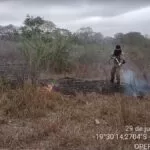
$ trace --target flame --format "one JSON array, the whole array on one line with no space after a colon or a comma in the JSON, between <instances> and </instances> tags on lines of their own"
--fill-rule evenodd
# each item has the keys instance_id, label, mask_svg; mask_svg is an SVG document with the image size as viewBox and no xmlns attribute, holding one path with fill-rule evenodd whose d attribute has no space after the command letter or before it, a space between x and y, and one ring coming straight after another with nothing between
<instances>
[{"instance_id":1,"label":"flame","mask_svg":"<svg viewBox=\"0 0 150 150\"><path fill-rule=\"evenodd\" d=\"M46 88L47 91L50 92L52 91L54 85L52 84L48 84L48 86Z\"/></svg>"},{"instance_id":2,"label":"flame","mask_svg":"<svg viewBox=\"0 0 150 150\"><path fill-rule=\"evenodd\" d=\"M53 86L53 84L49 84L46 86L42 87L38 90L40 90L40 92L45 93L51 93L53 89L54 84Z\"/></svg>"}]
</instances>

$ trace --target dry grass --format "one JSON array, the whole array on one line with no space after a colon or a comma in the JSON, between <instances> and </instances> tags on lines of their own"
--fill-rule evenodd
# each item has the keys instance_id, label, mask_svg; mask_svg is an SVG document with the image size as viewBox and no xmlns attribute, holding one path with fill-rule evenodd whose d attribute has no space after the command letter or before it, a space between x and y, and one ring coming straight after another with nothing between
<instances>
[{"instance_id":1,"label":"dry grass","mask_svg":"<svg viewBox=\"0 0 150 150\"><path fill-rule=\"evenodd\" d=\"M111 96L103 95L97 95L94 93L86 95L78 94L77 97L67 96L62 96L61 94L52 92L48 93L39 92L37 88L26 86L25 85L24 89L12 90L8 90L4 93L1 92L0 105L1 114L0 123L0 149L35 149L66 150L123 150L121 149L130 150L134 150L133 145L135 141L129 140L130 141L111 140L113 141L105 140L96 140L96 134L101 133L101 134L118 133L124 133L126 125L139 126L143 127L144 126L150 127L150 102L148 97L142 100L138 100L138 99L121 95L115 95ZM99 120L99 124L95 124L95 119Z\"/></svg>"},{"instance_id":2,"label":"dry grass","mask_svg":"<svg viewBox=\"0 0 150 150\"><path fill-rule=\"evenodd\" d=\"M45 116L47 114L47 110L53 110L53 111L58 108L55 107L59 106L59 103L63 103L62 98L62 96L58 94L52 93L51 94L46 91L45 92L38 89L34 87L29 86L25 86L23 89L11 90L8 91L2 94L1 100L0 103L1 110L3 110L4 115L11 116L9 117L25 118L32 117L32 118ZM53 102L53 99L55 99L55 102Z\"/></svg>"}]
</instances>

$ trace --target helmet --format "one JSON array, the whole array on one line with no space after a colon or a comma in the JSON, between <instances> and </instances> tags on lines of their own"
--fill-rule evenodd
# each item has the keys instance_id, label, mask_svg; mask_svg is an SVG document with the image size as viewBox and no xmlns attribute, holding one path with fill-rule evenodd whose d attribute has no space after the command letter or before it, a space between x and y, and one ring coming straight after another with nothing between
<instances>
[{"instance_id":1,"label":"helmet","mask_svg":"<svg viewBox=\"0 0 150 150\"><path fill-rule=\"evenodd\" d=\"M116 49L121 49L121 46L120 45L116 45Z\"/></svg>"}]
</instances>

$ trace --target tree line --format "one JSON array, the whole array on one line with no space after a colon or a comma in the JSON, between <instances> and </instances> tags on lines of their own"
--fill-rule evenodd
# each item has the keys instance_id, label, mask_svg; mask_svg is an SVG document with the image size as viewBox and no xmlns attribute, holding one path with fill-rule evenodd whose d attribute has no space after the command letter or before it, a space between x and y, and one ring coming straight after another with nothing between
<instances>
[{"instance_id":1,"label":"tree line","mask_svg":"<svg viewBox=\"0 0 150 150\"><path fill-rule=\"evenodd\" d=\"M91 27L84 27L80 28L77 32L73 33L66 29L57 28L57 26L51 21L46 20L38 16L34 17L29 15L25 18L23 26L17 28L12 25L6 26L4 27L0 26L0 41L10 41L18 43L18 47L19 51L23 57L28 66L29 76L34 84L38 80L40 72L43 71L53 71L57 73L70 72L78 66L78 64L88 65L92 65L94 63L99 63L103 64L107 60L113 49L116 44L120 44L123 48L128 54L131 59L136 63L139 63L139 59L143 65L147 67L149 58L150 39L145 35L140 34L142 33L136 32L130 32L125 34L121 33L114 34L114 37L107 37L103 36L100 32L94 32ZM146 59L143 61L143 57Z\"/></svg>"}]
</instances>

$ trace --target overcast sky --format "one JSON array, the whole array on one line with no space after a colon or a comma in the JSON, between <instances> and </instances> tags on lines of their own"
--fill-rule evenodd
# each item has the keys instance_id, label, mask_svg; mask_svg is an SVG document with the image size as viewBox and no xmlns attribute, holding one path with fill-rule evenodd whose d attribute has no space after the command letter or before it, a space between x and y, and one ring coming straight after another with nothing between
<instances>
[{"instance_id":1,"label":"overcast sky","mask_svg":"<svg viewBox=\"0 0 150 150\"><path fill-rule=\"evenodd\" d=\"M25 17L28 14L35 16L39 15L47 20L51 20L59 27L65 28L70 30L75 31L81 27L88 26L92 27L94 31L98 31L102 33L106 36L111 36L119 31L124 33L132 31L137 31L143 34L150 34L150 0L0 0L0 24L3 25L9 24L20 25L22 24Z\"/></svg>"}]
</instances>

